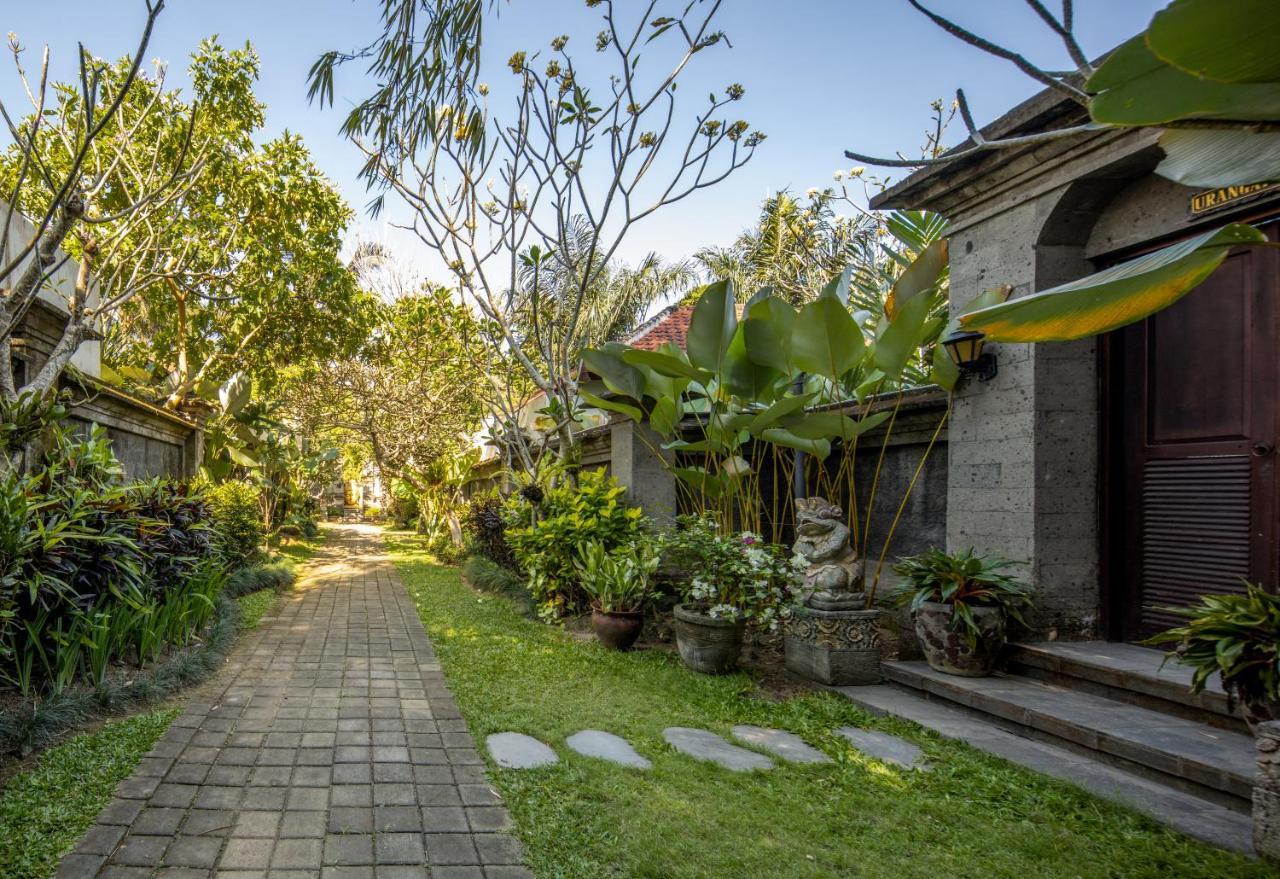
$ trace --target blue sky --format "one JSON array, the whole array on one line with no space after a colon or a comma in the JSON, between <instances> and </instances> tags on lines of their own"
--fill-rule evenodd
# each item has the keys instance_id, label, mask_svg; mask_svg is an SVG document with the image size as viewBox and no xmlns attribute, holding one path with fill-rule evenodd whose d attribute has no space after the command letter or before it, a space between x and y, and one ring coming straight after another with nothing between
<instances>
[{"instance_id":1,"label":"blue sky","mask_svg":"<svg viewBox=\"0 0 1280 879\"><path fill-rule=\"evenodd\" d=\"M726 243L754 219L760 201L772 191L829 185L834 170L851 164L842 157L845 147L878 154L917 151L928 123L928 102L963 87L981 125L1036 91L1038 86L1009 65L957 42L899 0L726 0L718 17L734 48L702 53L680 90L690 100L738 81L747 88L739 113L769 136L752 162L720 185L655 215L655 219L635 228L620 253L631 260L652 249L672 258L688 255L701 246ZM358 71L346 72L338 82L338 110L321 110L305 102L305 73L321 50L351 48L375 35L377 0L168 0L147 55L170 62L170 84L184 83L187 56L202 38L217 33L227 45L251 41L263 59L258 93L267 106L268 134L287 128L303 135L316 160L357 210L366 202L357 150L338 135L343 100L359 97L365 88ZM7 3L0 24L31 48L26 64L35 66L41 44L51 47L55 78L71 76L77 40L98 55L117 57L133 48L144 15L142 0L47 0L41 3ZM592 46L599 16L580 0L510 0L487 37L487 73L500 83L503 63L515 49L544 49L551 38L565 32L588 65L596 63ZM1065 54L1023 0L933 0L932 7L978 32L1014 46L1046 68L1070 67ZM1166 0L1076 0L1077 33L1086 51L1095 56L1141 29ZM420 248L415 239L360 216L352 233L385 241L403 249ZM0 73L0 96L12 104L20 97L8 58ZM958 123L951 129L951 142L963 137ZM412 261L425 264L423 253L408 253ZM502 96L497 85L491 99L497 107ZM684 106L689 113L700 108L691 100ZM406 216L393 208L390 219Z\"/></svg>"}]
</instances>

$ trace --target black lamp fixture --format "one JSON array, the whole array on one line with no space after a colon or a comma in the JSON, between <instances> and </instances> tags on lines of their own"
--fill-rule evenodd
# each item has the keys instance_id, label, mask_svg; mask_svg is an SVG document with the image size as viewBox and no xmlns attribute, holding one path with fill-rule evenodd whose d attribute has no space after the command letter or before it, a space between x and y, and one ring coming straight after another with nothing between
<instances>
[{"instance_id":1,"label":"black lamp fixture","mask_svg":"<svg viewBox=\"0 0 1280 879\"><path fill-rule=\"evenodd\" d=\"M988 382L997 375L997 363L995 354L983 351L985 337L982 332L958 330L941 341L952 361L957 365L963 375L972 375L982 382Z\"/></svg>"}]
</instances>

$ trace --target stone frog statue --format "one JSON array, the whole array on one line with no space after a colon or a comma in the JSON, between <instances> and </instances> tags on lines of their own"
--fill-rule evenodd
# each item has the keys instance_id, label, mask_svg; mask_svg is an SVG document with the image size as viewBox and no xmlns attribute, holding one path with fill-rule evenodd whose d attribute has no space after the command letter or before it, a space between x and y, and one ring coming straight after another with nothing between
<instances>
[{"instance_id":1,"label":"stone frog statue","mask_svg":"<svg viewBox=\"0 0 1280 879\"><path fill-rule=\"evenodd\" d=\"M796 499L796 539L794 551L809 561L802 597L807 605L815 598L828 601L864 591L864 564L849 544L850 531L845 522L842 508L821 497Z\"/></svg>"}]
</instances>

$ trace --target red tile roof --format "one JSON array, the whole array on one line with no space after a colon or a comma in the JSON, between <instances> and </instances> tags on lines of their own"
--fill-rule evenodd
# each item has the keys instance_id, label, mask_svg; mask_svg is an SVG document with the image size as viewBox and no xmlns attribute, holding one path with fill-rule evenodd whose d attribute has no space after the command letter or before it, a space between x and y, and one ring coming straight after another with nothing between
<instances>
[{"instance_id":1,"label":"red tile roof","mask_svg":"<svg viewBox=\"0 0 1280 879\"><path fill-rule=\"evenodd\" d=\"M677 305L663 311L637 329L625 342L629 345L636 348L653 351L658 349L663 343L670 342L683 350L685 346L691 317L694 309L694 305Z\"/></svg>"}]
</instances>

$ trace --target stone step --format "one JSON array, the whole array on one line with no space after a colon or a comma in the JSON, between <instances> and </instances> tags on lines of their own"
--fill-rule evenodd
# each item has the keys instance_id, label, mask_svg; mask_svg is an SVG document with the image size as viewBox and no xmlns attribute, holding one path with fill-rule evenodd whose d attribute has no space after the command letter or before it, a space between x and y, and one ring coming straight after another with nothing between
<instances>
[{"instance_id":1,"label":"stone step","mask_svg":"<svg viewBox=\"0 0 1280 879\"><path fill-rule=\"evenodd\" d=\"M1032 770L1072 783L1102 798L1128 806L1197 839L1237 852L1252 854L1252 822L1247 815L1085 755L1046 742L1033 740L996 726L991 719L981 717L952 704L892 685L835 688L861 707L877 715L890 715L910 720L949 739L960 740L977 749Z\"/></svg>"},{"instance_id":2,"label":"stone step","mask_svg":"<svg viewBox=\"0 0 1280 879\"><path fill-rule=\"evenodd\" d=\"M965 678L937 672L923 662L885 662L885 679L993 718L996 723L1029 736L1048 740L1146 774L1154 779L1242 811L1249 810L1256 756L1252 737L1032 678L1004 674L983 678Z\"/></svg>"},{"instance_id":3,"label":"stone step","mask_svg":"<svg viewBox=\"0 0 1280 879\"><path fill-rule=\"evenodd\" d=\"M1199 694L1190 694L1192 670L1173 661L1164 663L1165 652L1132 644L1096 641L1082 642L1039 642L1010 644L1007 651L1009 671L1162 712L1241 732L1248 732L1243 719L1231 709L1227 695L1216 678Z\"/></svg>"}]
</instances>

